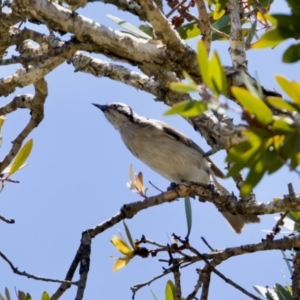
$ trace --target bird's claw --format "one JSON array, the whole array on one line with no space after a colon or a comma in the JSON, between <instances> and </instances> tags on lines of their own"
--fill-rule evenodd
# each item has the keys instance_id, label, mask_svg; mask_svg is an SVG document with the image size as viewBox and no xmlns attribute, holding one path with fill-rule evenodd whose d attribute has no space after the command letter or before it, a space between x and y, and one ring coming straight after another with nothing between
<instances>
[{"instance_id":1,"label":"bird's claw","mask_svg":"<svg viewBox=\"0 0 300 300\"><path fill-rule=\"evenodd\" d=\"M215 192L215 185L213 181L210 181L207 185L210 190L210 191L214 196Z\"/></svg>"},{"instance_id":2,"label":"bird's claw","mask_svg":"<svg viewBox=\"0 0 300 300\"><path fill-rule=\"evenodd\" d=\"M168 191L172 190L176 192L179 198L179 194L178 192L179 188L179 184L174 182L171 182L169 187L167 188L167 192Z\"/></svg>"}]
</instances>

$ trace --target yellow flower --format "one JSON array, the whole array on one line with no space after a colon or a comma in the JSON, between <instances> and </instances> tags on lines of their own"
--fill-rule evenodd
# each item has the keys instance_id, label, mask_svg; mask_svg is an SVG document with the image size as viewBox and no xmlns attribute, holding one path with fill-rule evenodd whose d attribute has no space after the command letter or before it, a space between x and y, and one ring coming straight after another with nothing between
<instances>
[{"instance_id":1,"label":"yellow flower","mask_svg":"<svg viewBox=\"0 0 300 300\"><path fill-rule=\"evenodd\" d=\"M134 249L130 248L126 242L122 237L114 236L113 236L111 240L111 243L116 247L119 252L121 252L124 256L119 258L111 257L116 260L116 261L113 267L113 271L115 272L126 266L133 257L135 256Z\"/></svg>"}]
</instances>

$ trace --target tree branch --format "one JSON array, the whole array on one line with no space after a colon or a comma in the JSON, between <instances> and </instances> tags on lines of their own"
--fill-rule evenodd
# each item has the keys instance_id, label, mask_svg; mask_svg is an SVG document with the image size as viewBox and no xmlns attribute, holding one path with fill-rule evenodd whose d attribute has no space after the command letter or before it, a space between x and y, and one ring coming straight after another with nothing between
<instances>
[{"instance_id":1,"label":"tree branch","mask_svg":"<svg viewBox=\"0 0 300 300\"><path fill-rule=\"evenodd\" d=\"M300 256L299 245L295 250L295 257L293 258L294 270L292 276L292 285L293 295L293 299L300 299Z\"/></svg>"},{"instance_id":2,"label":"tree branch","mask_svg":"<svg viewBox=\"0 0 300 300\"><path fill-rule=\"evenodd\" d=\"M229 42L230 42L230 48L229 50L231 57L232 62L234 67L238 69L241 67L247 70L247 66L245 46L243 37L239 11L239 1L235 0L229 0L228 3L228 8L230 12L230 16L231 30Z\"/></svg>"},{"instance_id":3,"label":"tree branch","mask_svg":"<svg viewBox=\"0 0 300 300\"><path fill-rule=\"evenodd\" d=\"M203 41L205 46L208 53L210 52L211 43L212 35L210 23L209 19L204 0L196 0L196 4L198 9L199 19L199 25L201 32L202 37L202 41Z\"/></svg>"},{"instance_id":4,"label":"tree branch","mask_svg":"<svg viewBox=\"0 0 300 300\"><path fill-rule=\"evenodd\" d=\"M118 81L135 88L149 93L155 96L157 101L165 101L169 103L175 103L186 100L191 100L191 97L187 94L182 94L171 91L169 87L159 81L149 77L143 74L129 69L123 66L107 62L97 58L93 58L93 57L82 52L77 52L70 61L73 65L75 67L75 71L79 71L93 75L97 77L107 77L116 81Z\"/></svg>"},{"instance_id":5,"label":"tree branch","mask_svg":"<svg viewBox=\"0 0 300 300\"><path fill-rule=\"evenodd\" d=\"M0 164L0 174L12 161L19 151L21 147L23 142L31 132L35 128L38 126L43 119L44 115L44 104L48 93L47 88L47 84L45 80L41 79L34 84L35 90L35 95L32 100L31 105L31 117L29 122L12 143L12 148ZM15 102L22 101L24 96L21 96L21 98L15 97Z\"/></svg>"},{"instance_id":6,"label":"tree branch","mask_svg":"<svg viewBox=\"0 0 300 300\"><path fill-rule=\"evenodd\" d=\"M47 278L38 276L32 275L24 271L23 272L19 271L17 267L15 267L9 259L0 251L0 257L1 257L7 262L14 273L21 276L25 276L25 277L41 281L51 282L58 283L66 283L70 285L77 285L77 282L66 281L62 280L56 279Z\"/></svg>"},{"instance_id":7,"label":"tree branch","mask_svg":"<svg viewBox=\"0 0 300 300\"><path fill-rule=\"evenodd\" d=\"M14 224L15 222L15 220L13 219L8 219L0 215L0 220L1 220L9 224Z\"/></svg>"}]
</instances>

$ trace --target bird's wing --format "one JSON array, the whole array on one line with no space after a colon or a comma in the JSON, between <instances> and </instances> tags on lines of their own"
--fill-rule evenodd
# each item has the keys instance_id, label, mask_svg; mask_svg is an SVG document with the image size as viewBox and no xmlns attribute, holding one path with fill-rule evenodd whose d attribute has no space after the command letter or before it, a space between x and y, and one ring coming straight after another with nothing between
<instances>
[{"instance_id":1,"label":"bird's wing","mask_svg":"<svg viewBox=\"0 0 300 300\"><path fill-rule=\"evenodd\" d=\"M203 156L205 153L200 147L189 138L166 123L159 121L154 122L161 127L165 133L188 146L194 149L200 153ZM226 178L223 172L217 167L209 157L205 157L206 160L211 164L211 168L215 176L222 178Z\"/></svg>"}]
</instances>

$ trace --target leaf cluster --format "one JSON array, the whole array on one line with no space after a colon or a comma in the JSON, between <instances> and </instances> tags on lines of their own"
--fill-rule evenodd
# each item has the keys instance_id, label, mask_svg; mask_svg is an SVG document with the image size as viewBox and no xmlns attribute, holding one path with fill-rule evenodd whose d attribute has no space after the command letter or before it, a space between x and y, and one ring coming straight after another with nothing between
<instances>
[{"instance_id":1,"label":"leaf cluster","mask_svg":"<svg viewBox=\"0 0 300 300\"><path fill-rule=\"evenodd\" d=\"M275 172L284 165L288 165L291 170L295 170L300 163L300 129L299 124L293 116L300 113L300 84L296 82L290 81L281 76L277 75L276 78L277 82L286 94L290 95L291 101L285 100L278 97L268 97L264 100L258 91L252 87L252 92L243 88L236 87L232 88L232 92L242 107L244 119L248 121L249 129L244 132L247 140L235 146L230 149L226 160L232 166L227 175L228 176L236 176L244 167L249 169L245 184L241 188L242 195L248 195L261 179L265 173L271 174ZM277 114L279 115L274 115L274 108Z\"/></svg>"},{"instance_id":2,"label":"leaf cluster","mask_svg":"<svg viewBox=\"0 0 300 300\"><path fill-rule=\"evenodd\" d=\"M298 40L300 36L300 24L299 20L300 16L300 4L298 0L287 0L288 3L291 9L291 15L281 14L275 14L268 16L269 21L273 24L273 28L267 32L254 44L253 44L252 48L257 49L257 48L274 47L280 43L290 38ZM288 47L283 54L282 61L287 63L291 63L296 62L300 59L300 44L296 43Z\"/></svg>"}]
</instances>

